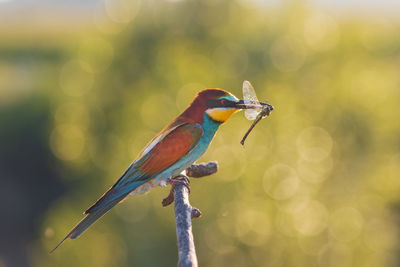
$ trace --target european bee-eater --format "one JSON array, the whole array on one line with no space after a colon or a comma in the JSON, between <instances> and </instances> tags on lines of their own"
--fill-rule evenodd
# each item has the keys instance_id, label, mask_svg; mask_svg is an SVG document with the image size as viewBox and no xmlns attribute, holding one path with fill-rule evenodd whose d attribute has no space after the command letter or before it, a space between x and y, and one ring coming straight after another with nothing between
<instances>
[{"instance_id":1,"label":"european bee-eater","mask_svg":"<svg viewBox=\"0 0 400 267\"><path fill-rule=\"evenodd\" d=\"M268 104L249 100L240 100L230 93L221 89L205 89L197 94L193 101L182 114L164 128L158 135L154 137L112 187L106 192L90 207L84 212L85 216L52 251L54 251L64 241L68 238L74 239L78 237L97 220L109 210L128 196L143 193L158 185L166 185L168 180L178 175L198 159L207 149L220 125L226 121L236 112L242 109L261 109L267 105L272 111L273 107Z\"/></svg>"}]
</instances>

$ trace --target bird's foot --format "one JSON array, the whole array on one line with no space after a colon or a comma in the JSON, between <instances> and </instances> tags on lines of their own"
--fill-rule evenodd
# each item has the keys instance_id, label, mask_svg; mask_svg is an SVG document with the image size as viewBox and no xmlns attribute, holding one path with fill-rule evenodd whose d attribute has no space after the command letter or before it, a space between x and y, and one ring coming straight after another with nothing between
<instances>
[{"instance_id":1,"label":"bird's foot","mask_svg":"<svg viewBox=\"0 0 400 267\"><path fill-rule=\"evenodd\" d=\"M171 184L173 188L174 187L178 185L178 184L182 184L183 185L187 188L189 193L190 193L190 181L188 177L184 175L179 175L171 179L167 180L167 183Z\"/></svg>"},{"instance_id":2,"label":"bird's foot","mask_svg":"<svg viewBox=\"0 0 400 267\"><path fill-rule=\"evenodd\" d=\"M169 205L173 203L174 202L174 198L175 188L177 185L182 185L186 187L189 193L190 193L190 181L188 177L184 175L180 175L173 178L167 180L167 183L172 185L169 195L165 198L163 199L162 204L164 207Z\"/></svg>"}]
</instances>

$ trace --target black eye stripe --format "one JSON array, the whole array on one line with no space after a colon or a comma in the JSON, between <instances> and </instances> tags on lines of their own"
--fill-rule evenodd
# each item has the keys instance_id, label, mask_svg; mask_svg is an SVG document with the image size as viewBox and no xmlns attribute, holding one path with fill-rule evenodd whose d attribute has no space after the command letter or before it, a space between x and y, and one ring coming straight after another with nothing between
<instances>
[{"instance_id":1,"label":"black eye stripe","mask_svg":"<svg viewBox=\"0 0 400 267\"><path fill-rule=\"evenodd\" d=\"M206 103L207 107L211 108L216 107L218 106L219 102L218 100L207 100Z\"/></svg>"},{"instance_id":2,"label":"black eye stripe","mask_svg":"<svg viewBox=\"0 0 400 267\"><path fill-rule=\"evenodd\" d=\"M231 101L227 99L213 99L211 100L207 100L206 104L209 108L226 107L235 107L235 102Z\"/></svg>"}]
</instances>

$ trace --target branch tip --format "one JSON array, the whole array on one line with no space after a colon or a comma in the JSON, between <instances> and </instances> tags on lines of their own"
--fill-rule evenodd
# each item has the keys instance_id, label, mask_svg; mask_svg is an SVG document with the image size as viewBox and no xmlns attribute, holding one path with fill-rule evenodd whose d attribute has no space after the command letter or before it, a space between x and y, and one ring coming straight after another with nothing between
<instances>
[{"instance_id":1,"label":"branch tip","mask_svg":"<svg viewBox=\"0 0 400 267\"><path fill-rule=\"evenodd\" d=\"M201 177L208 176L217 172L218 168L218 163L215 161L211 162L205 163L195 164L194 164L187 168L186 171L187 176L195 178L199 178Z\"/></svg>"},{"instance_id":2,"label":"branch tip","mask_svg":"<svg viewBox=\"0 0 400 267\"><path fill-rule=\"evenodd\" d=\"M192 207L191 214L191 218L194 219L192 218L197 218L201 217L202 214L200 210L194 207Z\"/></svg>"}]
</instances>

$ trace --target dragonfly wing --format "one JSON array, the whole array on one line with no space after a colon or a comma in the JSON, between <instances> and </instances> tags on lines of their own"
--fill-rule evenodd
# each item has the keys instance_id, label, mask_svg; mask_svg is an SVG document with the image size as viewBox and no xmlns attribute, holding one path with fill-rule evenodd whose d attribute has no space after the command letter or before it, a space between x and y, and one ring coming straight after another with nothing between
<instances>
[{"instance_id":1,"label":"dragonfly wing","mask_svg":"<svg viewBox=\"0 0 400 267\"><path fill-rule=\"evenodd\" d=\"M242 92L243 90L243 96L244 100L250 100L252 101L259 102L254 89L250 82L246 80L243 83ZM255 120L260 111L261 110L253 109L246 109L244 113L245 113L245 117L249 120Z\"/></svg>"},{"instance_id":2,"label":"dragonfly wing","mask_svg":"<svg viewBox=\"0 0 400 267\"><path fill-rule=\"evenodd\" d=\"M249 120L255 120L257 116L259 113L259 111L254 109L246 109L245 112L245 117Z\"/></svg>"}]
</instances>

